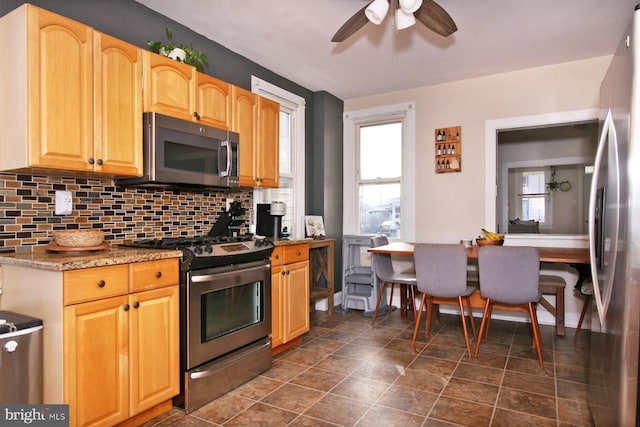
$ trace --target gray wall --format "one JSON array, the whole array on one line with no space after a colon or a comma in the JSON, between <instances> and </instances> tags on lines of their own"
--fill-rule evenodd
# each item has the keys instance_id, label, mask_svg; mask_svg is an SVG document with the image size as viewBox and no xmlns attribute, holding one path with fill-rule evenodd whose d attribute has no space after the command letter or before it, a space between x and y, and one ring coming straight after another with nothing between
<instances>
[{"instance_id":1,"label":"gray wall","mask_svg":"<svg viewBox=\"0 0 640 427\"><path fill-rule=\"evenodd\" d=\"M342 255L343 187L343 101L326 92L315 92L314 97L314 104L315 108L313 145L307 143L306 157L307 173L306 210L310 214L323 216L327 237L335 238L335 271L334 280L336 292L342 288Z\"/></svg>"}]
</instances>

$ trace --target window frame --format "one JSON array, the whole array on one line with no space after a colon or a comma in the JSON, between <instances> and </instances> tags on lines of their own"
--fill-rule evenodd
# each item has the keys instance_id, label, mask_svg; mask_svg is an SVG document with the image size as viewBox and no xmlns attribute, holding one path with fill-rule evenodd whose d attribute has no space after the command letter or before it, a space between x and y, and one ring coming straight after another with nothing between
<instances>
[{"instance_id":1,"label":"window frame","mask_svg":"<svg viewBox=\"0 0 640 427\"><path fill-rule=\"evenodd\" d=\"M344 235L357 233L359 220L359 187L357 178L358 158L356 151L359 145L358 141L359 125L381 123L401 119L403 123L402 165L400 210L402 216L399 239L407 241L415 241L416 231L416 181L415 130L416 120L415 103L411 102L352 111L343 113L343 175L344 179L343 192L343 231Z\"/></svg>"}]
</instances>

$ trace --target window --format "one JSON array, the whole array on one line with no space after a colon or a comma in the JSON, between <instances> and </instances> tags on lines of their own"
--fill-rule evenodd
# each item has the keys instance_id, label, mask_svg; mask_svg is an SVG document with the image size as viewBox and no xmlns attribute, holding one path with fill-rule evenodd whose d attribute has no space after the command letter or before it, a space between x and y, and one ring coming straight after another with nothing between
<instances>
[{"instance_id":1,"label":"window","mask_svg":"<svg viewBox=\"0 0 640 427\"><path fill-rule=\"evenodd\" d=\"M291 236L297 238L304 237L304 208L305 204L304 195L304 150L305 142L304 138L305 128L304 116L305 104L305 99L260 79L252 75L252 91L266 98L274 100L280 104L279 175L279 189L254 189L254 204L280 201L286 203L286 214L282 219L282 228L286 227L291 232Z\"/></svg>"},{"instance_id":2,"label":"window","mask_svg":"<svg viewBox=\"0 0 640 427\"><path fill-rule=\"evenodd\" d=\"M402 121L394 121L389 123L365 124L358 126L358 145L357 149L358 159L357 177L358 189L358 209L359 215L358 226L359 234L369 234L382 233L390 237L400 237L401 217L402 147Z\"/></svg>"},{"instance_id":3,"label":"window","mask_svg":"<svg viewBox=\"0 0 640 427\"><path fill-rule=\"evenodd\" d=\"M413 104L400 104L347 112L344 116L344 144L343 159L344 165L343 234L370 234L383 233L392 238L399 238L409 241L415 240L415 112Z\"/></svg>"},{"instance_id":4,"label":"window","mask_svg":"<svg viewBox=\"0 0 640 427\"><path fill-rule=\"evenodd\" d=\"M519 170L516 174L516 186L520 191L517 196L516 216L522 220L532 220L537 221L543 224L547 223L547 204L551 202L546 191L546 183L548 180L546 171L549 168L537 168L539 169Z\"/></svg>"}]
</instances>

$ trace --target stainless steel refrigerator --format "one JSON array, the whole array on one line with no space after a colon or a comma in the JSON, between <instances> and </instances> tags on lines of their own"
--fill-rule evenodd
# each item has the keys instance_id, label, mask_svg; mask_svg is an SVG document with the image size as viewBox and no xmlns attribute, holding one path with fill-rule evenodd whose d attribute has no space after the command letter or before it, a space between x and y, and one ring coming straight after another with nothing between
<instances>
[{"instance_id":1,"label":"stainless steel refrigerator","mask_svg":"<svg viewBox=\"0 0 640 427\"><path fill-rule=\"evenodd\" d=\"M630 24L624 34L601 85L600 116L600 138L592 182L590 204L589 236L591 252L591 274L594 286L595 309L593 313L589 367L589 401L595 426L640 426L638 419L638 377L640 325L640 62L640 12L637 6Z\"/></svg>"}]
</instances>

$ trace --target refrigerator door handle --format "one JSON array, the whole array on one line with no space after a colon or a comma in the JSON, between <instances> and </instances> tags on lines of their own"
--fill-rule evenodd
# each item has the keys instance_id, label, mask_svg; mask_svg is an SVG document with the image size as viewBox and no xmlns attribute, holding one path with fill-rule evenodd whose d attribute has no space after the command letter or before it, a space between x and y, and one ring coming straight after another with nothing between
<instances>
[{"instance_id":1,"label":"refrigerator door handle","mask_svg":"<svg viewBox=\"0 0 640 427\"><path fill-rule=\"evenodd\" d=\"M608 266L604 277L599 276L596 255L595 216L598 185L600 170L608 144L612 145L614 156L615 165L616 175L618 158L617 153L617 135L611 110L609 109L602 128L595 160L594 169L590 191L589 212L589 239L591 274L593 285L593 291L601 326L605 329L605 321L612 291L614 271L617 253L619 217L617 212L619 201L619 179L615 179L615 188L608 189L610 195L613 191L614 200L604 201L602 208L606 210L607 205L613 204L616 208L616 214L611 218L606 218L606 221L614 221L612 229L614 235L601 237L606 238L605 245L608 249L599 255L604 258L606 252L610 254L610 259L605 261ZM612 166L610 160L608 167Z\"/></svg>"}]
</instances>

